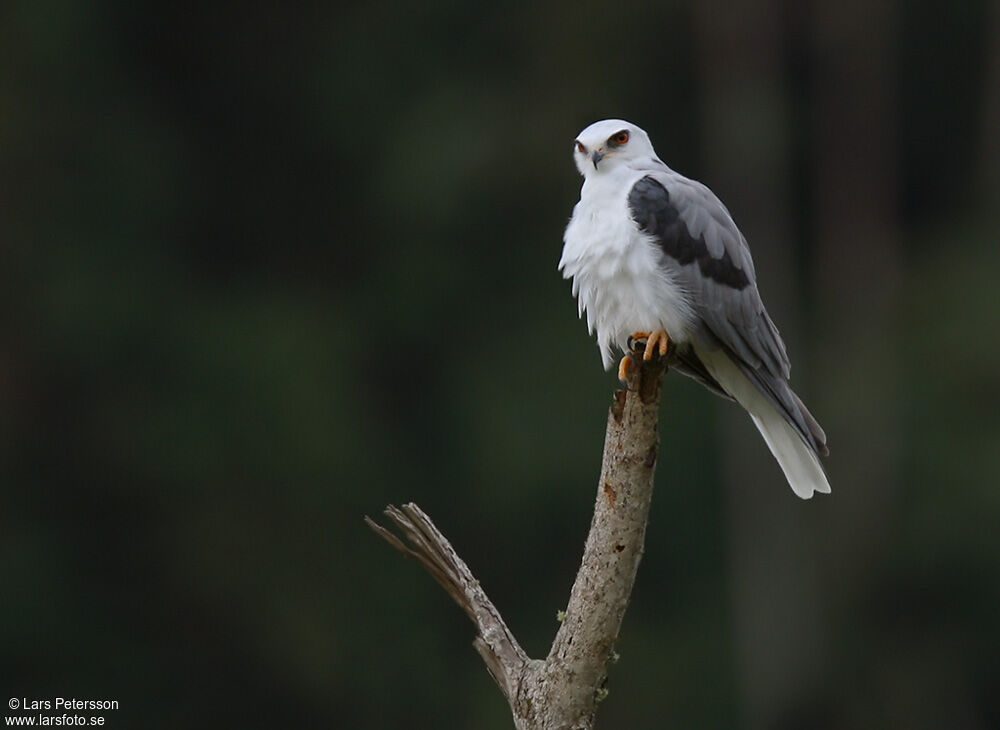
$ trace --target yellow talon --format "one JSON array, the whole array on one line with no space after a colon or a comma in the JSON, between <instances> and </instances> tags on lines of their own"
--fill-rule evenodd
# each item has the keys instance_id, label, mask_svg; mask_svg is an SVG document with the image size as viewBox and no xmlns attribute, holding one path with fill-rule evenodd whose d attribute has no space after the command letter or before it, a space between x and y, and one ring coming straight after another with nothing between
<instances>
[{"instance_id":1,"label":"yellow talon","mask_svg":"<svg viewBox=\"0 0 1000 730\"><path fill-rule=\"evenodd\" d=\"M663 357L667 355L669 344L669 339L667 334L662 328L649 333L643 355L644 361L651 361L654 351L658 351L659 355Z\"/></svg>"},{"instance_id":2,"label":"yellow talon","mask_svg":"<svg viewBox=\"0 0 1000 730\"><path fill-rule=\"evenodd\" d=\"M629 371L632 366L632 360L631 356L627 354L621 359L618 370L618 379L623 385L627 385Z\"/></svg>"},{"instance_id":3,"label":"yellow talon","mask_svg":"<svg viewBox=\"0 0 1000 730\"><path fill-rule=\"evenodd\" d=\"M644 331L637 331L632 333L629 339L630 344L636 341L641 340L645 340L650 336L650 332Z\"/></svg>"}]
</instances>

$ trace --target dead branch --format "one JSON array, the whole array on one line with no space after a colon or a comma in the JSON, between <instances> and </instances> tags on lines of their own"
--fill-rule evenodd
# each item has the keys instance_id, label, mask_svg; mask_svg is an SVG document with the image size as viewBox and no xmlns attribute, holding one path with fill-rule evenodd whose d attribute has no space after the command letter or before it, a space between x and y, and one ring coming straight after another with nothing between
<instances>
[{"instance_id":1,"label":"dead branch","mask_svg":"<svg viewBox=\"0 0 1000 730\"><path fill-rule=\"evenodd\" d=\"M658 443L657 428L659 397L665 362L643 362L637 357L638 366L630 370L628 389L616 393L609 412L602 465L592 521L582 561L559 629L546 660L533 660L527 656L474 576L430 518L414 504L387 508L385 513L405 538L405 542L367 517L368 525L401 552L417 559L468 615L479 631L474 645L509 703L517 730L591 730L598 702L606 695L606 666L611 658L642 555L651 498Z\"/></svg>"}]
</instances>

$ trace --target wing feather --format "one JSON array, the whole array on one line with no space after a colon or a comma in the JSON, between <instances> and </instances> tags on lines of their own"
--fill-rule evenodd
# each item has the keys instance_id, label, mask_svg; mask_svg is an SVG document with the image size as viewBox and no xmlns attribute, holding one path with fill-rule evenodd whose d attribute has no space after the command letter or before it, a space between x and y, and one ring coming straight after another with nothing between
<instances>
[{"instance_id":1,"label":"wing feather","mask_svg":"<svg viewBox=\"0 0 1000 730\"><path fill-rule=\"evenodd\" d=\"M745 240L721 201L705 186L670 171L649 174L634 185L629 195L630 213L640 229L653 237L663 252L664 262L688 293L701 323L693 338L696 347L712 351L722 348L762 395L781 413L809 447L818 454L827 454L824 432L788 385L790 365L785 346L778 330L766 311L758 291L752 259ZM695 356L687 365L686 372L717 390L719 385Z\"/></svg>"},{"instance_id":2,"label":"wing feather","mask_svg":"<svg viewBox=\"0 0 1000 730\"><path fill-rule=\"evenodd\" d=\"M629 196L631 215L641 229L653 236L661 246L668 264L676 271L679 281L689 292L698 312L708 329L727 347L753 368L765 367L773 375L789 378L790 365L784 344L776 327L766 312L757 288L754 269L748 246L725 207L707 187L677 174L664 172L647 175L635 184Z\"/></svg>"}]
</instances>

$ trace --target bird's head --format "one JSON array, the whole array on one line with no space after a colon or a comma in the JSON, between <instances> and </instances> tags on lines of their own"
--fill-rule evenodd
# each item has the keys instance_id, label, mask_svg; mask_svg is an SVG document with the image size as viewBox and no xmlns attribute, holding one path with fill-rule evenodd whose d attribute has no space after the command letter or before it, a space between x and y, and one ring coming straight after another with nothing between
<instances>
[{"instance_id":1,"label":"bird's head","mask_svg":"<svg viewBox=\"0 0 1000 730\"><path fill-rule=\"evenodd\" d=\"M586 177L596 174L601 174L634 161L656 159L655 153L646 132L634 124L619 119L612 119L595 122L583 130L574 141L574 159L581 174Z\"/></svg>"}]
</instances>

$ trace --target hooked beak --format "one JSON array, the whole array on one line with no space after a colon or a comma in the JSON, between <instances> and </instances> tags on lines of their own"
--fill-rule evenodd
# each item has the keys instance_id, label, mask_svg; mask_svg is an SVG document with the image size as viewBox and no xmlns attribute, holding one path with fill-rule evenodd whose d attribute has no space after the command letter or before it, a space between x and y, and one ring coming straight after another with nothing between
<instances>
[{"instance_id":1,"label":"hooked beak","mask_svg":"<svg viewBox=\"0 0 1000 730\"><path fill-rule=\"evenodd\" d=\"M595 169L597 169L598 163L604 158L605 154L595 149L591 156L592 161Z\"/></svg>"}]
</instances>

